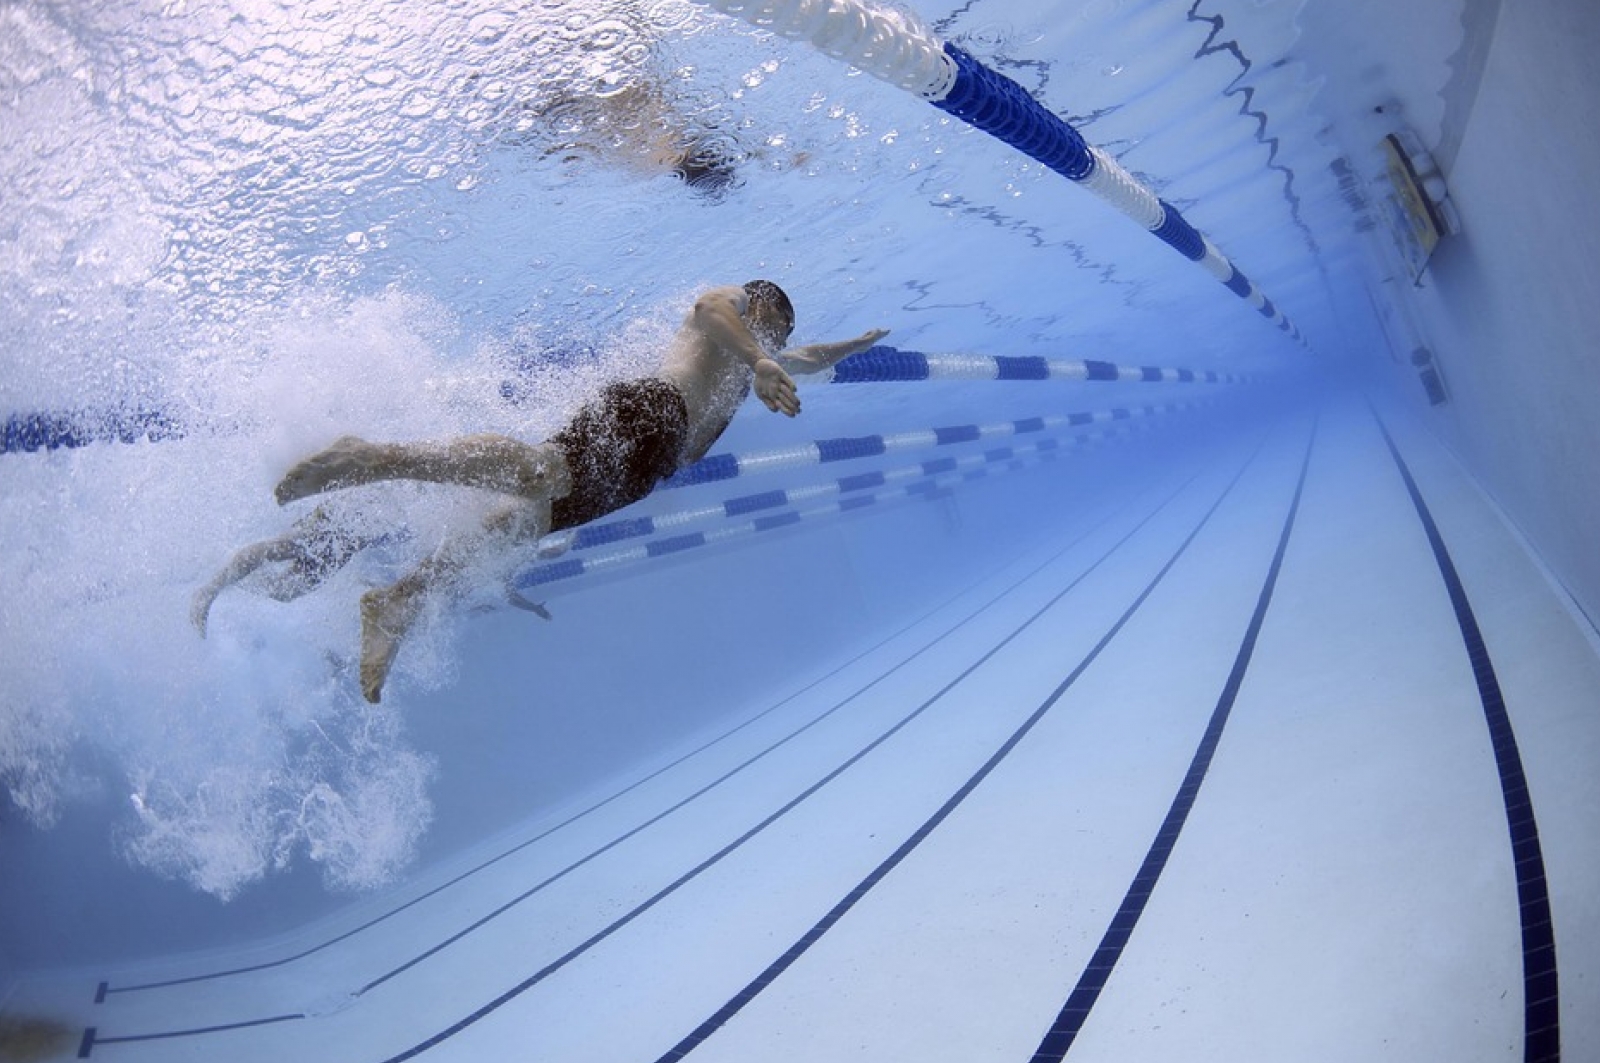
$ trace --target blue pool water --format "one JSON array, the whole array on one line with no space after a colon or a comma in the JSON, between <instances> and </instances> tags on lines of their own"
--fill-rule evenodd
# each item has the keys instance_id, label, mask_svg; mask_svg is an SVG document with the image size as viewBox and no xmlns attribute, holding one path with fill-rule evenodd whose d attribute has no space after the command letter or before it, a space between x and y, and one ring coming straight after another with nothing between
<instances>
[{"instance_id":1,"label":"blue pool water","mask_svg":"<svg viewBox=\"0 0 1600 1063\"><path fill-rule=\"evenodd\" d=\"M1570 108L1515 61L1597 27L1556 0L1510 17L1488 2L1345 7L1316 0L989 0L916 7L914 19L1020 85L1184 213L1294 322L1298 343L1192 263L1039 163L877 78L685 0L587 0L50 5L23 1L0 9L0 520L0 1013L66 1030L39 1058L492 1058L539 1030L535 1059L655 1058L668 1050L817 1059L884 1053L898 1028L932 1058L996 1059L1042 1051L1143 1059L1208 1043L1237 1059L1252 1028L1274 1058L1384 1058L1385 1019L1363 1019L1372 1043L1335 1037L1386 940L1414 941L1388 1003L1458 996L1496 1032L1447 1052L1460 1013L1439 1009L1395 1058L1579 1058L1594 1046L1596 794L1572 780L1596 754L1595 569L1583 529L1600 493L1583 463L1597 378L1578 352L1595 278L1552 223L1546 250L1481 243L1507 211L1543 209L1498 193L1491 161L1519 100ZM217 599L205 639L190 625L190 596L240 545L279 533L312 505L276 506L271 489L290 463L343 434L413 441L487 431L543 439L609 380L649 372L699 290L761 276L790 291L804 343L886 328L897 351L1004 360L1009 377L1090 361L1089 378L805 384L796 420L747 402L712 453L740 476L660 489L551 566L529 556L519 582L551 618L508 607L498 580L433 607L402 651L381 706L364 704L354 676L359 598L481 519L493 499L471 489L389 484L340 492L332 505L383 540L314 594L284 605L243 585ZM1401 128L1435 151L1466 223L1414 285L1397 250L1380 138ZM1481 879L1439 917L1378 885L1414 877L1416 899ZM1433 407L1411 357L1430 347L1451 401ZM1306 973L1300 958L1362 936L1377 943ZM1504 372L1512 316L1538 371ZM1512 301L1523 278L1549 276L1548 298ZM1002 977L980 951L996 941L1018 959ZM613 1038L608 1009L639 1017Z\"/></svg>"}]
</instances>

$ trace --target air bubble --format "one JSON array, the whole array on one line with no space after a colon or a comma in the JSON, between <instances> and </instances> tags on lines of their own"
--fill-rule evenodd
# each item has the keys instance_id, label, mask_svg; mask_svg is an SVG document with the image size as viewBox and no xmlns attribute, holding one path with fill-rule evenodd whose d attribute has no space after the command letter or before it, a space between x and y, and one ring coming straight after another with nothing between
<instances>
[{"instance_id":1,"label":"air bubble","mask_svg":"<svg viewBox=\"0 0 1600 1063\"><path fill-rule=\"evenodd\" d=\"M626 25L617 21L608 20L595 23L586 30L583 39L583 46L588 49L602 52L619 51L632 34Z\"/></svg>"},{"instance_id":2,"label":"air bubble","mask_svg":"<svg viewBox=\"0 0 1600 1063\"><path fill-rule=\"evenodd\" d=\"M492 44L498 42L515 24L515 16L508 12L497 11L477 15L473 17L469 24L469 33L473 40L481 44Z\"/></svg>"},{"instance_id":3,"label":"air bubble","mask_svg":"<svg viewBox=\"0 0 1600 1063\"><path fill-rule=\"evenodd\" d=\"M695 5L684 0L655 0L644 10L644 16L649 23L665 31L679 31L687 28L694 22L697 11Z\"/></svg>"}]
</instances>

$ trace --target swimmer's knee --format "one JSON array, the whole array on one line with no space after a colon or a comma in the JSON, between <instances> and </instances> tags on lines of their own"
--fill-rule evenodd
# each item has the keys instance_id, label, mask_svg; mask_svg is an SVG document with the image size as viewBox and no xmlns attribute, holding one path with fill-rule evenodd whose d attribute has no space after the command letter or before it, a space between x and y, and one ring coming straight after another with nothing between
<instances>
[{"instance_id":1,"label":"swimmer's knee","mask_svg":"<svg viewBox=\"0 0 1600 1063\"><path fill-rule=\"evenodd\" d=\"M448 459L456 470L456 481L489 488L526 499L559 498L570 490L571 480L562 450L552 443L529 444L501 434L485 433L457 438L449 446Z\"/></svg>"},{"instance_id":2,"label":"swimmer's knee","mask_svg":"<svg viewBox=\"0 0 1600 1063\"><path fill-rule=\"evenodd\" d=\"M457 438L449 444L449 450L457 459L469 461L488 461L500 463L512 463L522 459L529 446L508 436L494 433L480 433Z\"/></svg>"}]
</instances>

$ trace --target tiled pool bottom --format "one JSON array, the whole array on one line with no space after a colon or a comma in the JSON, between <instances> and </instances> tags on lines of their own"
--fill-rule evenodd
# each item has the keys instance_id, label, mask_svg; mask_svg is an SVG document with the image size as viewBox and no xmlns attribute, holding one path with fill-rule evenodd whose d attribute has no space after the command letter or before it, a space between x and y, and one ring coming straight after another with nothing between
<instances>
[{"instance_id":1,"label":"tiled pool bottom","mask_svg":"<svg viewBox=\"0 0 1600 1063\"><path fill-rule=\"evenodd\" d=\"M253 1060L841 1060L1513 1060L1597 1058L1596 850L1600 829L1600 660L1543 575L1447 454L1401 416L1386 421L1354 405L1283 423L1223 464L1177 472L1164 486L1087 513L1052 552L1020 561L701 748L565 820L530 824L523 837L259 951L24 981L5 1010L74 1024L77 1055L108 1061Z\"/></svg>"}]
</instances>

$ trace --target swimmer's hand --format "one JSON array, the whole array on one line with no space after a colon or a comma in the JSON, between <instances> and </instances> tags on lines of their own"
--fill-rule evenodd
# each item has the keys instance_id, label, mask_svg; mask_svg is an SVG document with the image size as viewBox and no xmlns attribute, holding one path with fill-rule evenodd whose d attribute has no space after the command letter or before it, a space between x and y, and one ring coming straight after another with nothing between
<instances>
[{"instance_id":1,"label":"swimmer's hand","mask_svg":"<svg viewBox=\"0 0 1600 1063\"><path fill-rule=\"evenodd\" d=\"M794 381L779 362L769 357L763 357L755 366L754 390L757 396L770 411L782 413L793 418L800 412L800 403Z\"/></svg>"},{"instance_id":2,"label":"swimmer's hand","mask_svg":"<svg viewBox=\"0 0 1600 1063\"><path fill-rule=\"evenodd\" d=\"M850 353L859 353L868 349L889 333L889 329L871 329L852 341L846 341L848 345L854 348Z\"/></svg>"},{"instance_id":3,"label":"swimmer's hand","mask_svg":"<svg viewBox=\"0 0 1600 1063\"><path fill-rule=\"evenodd\" d=\"M889 333L888 329L873 329L852 340L806 345L788 349L780 353L778 360L785 369L797 374L809 374L825 371L845 358L867 350Z\"/></svg>"}]
</instances>

